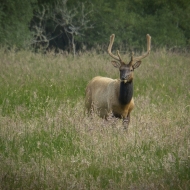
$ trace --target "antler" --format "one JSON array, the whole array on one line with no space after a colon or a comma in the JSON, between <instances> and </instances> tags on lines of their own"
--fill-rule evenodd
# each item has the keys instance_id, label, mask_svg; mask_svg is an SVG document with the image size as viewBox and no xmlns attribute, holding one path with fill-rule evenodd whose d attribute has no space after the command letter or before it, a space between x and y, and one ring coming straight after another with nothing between
<instances>
[{"instance_id":1,"label":"antler","mask_svg":"<svg viewBox=\"0 0 190 190\"><path fill-rule=\"evenodd\" d=\"M131 59L131 63L130 61L131 65L133 63L141 60L149 55L150 51L151 47L150 49L151 43L151 37L148 33L147 36L147 52L145 54L135 58L132 56L134 56L134 52L132 52Z\"/></svg>"},{"instance_id":2,"label":"antler","mask_svg":"<svg viewBox=\"0 0 190 190\"><path fill-rule=\"evenodd\" d=\"M112 48L115 36L115 34L112 34L110 37L110 43L108 47L108 53L111 57L120 62L122 62L121 55L120 57L119 50L117 50L117 54L118 56L112 54L111 50Z\"/></svg>"}]
</instances>

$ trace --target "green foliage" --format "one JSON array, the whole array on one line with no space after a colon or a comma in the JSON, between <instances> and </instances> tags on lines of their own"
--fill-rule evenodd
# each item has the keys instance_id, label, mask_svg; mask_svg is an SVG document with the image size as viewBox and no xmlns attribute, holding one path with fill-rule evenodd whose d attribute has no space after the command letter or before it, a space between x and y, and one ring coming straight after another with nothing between
<instances>
[{"instance_id":1,"label":"green foliage","mask_svg":"<svg viewBox=\"0 0 190 190\"><path fill-rule=\"evenodd\" d=\"M139 48L139 46L145 46L144 39L146 34L149 33L153 38L152 44L156 47L161 47L165 46L170 47L183 47L187 45L187 41L189 37L184 29L185 28L189 31L189 26L184 27L184 24L190 22L188 14L190 5L185 0L184 2L178 1L174 2L168 1L159 1L139 0L134 1L118 1L120 2L109 1L109 3L106 1L100 3L95 1L94 3L95 7L97 7L93 14L92 18L92 22L97 23L95 26L94 32L88 33L87 37L90 43L94 44L94 41L98 43L107 43L110 35L114 32L117 36L116 41L116 46L123 45L129 48Z\"/></svg>"},{"instance_id":2,"label":"green foliage","mask_svg":"<svg viewBox=\"0 0 190 190\"><path fill-rule=\"evenodd\" d=\"M99 45L103 46L107 46L109 37L112 33L116 33L116 38L115 47L121 46L125 50L129 48L134 49L145 47L144 37L148 33L154 37L152 43L154 48L161 47L176 48L189 47L190 43L190 20L189 16L190 8L189 0L174 0L176 1L164 0L155 1L147 0L133 0L135 1L125 0L114 1L102 0L101 2L97 0L88 1L82 0L78 2L72 0L58 1L31 0L29 1L25 0L21 3L17 0L13 1L9 0L0 3L0 44L4 45L22 47L37 43L41 46L49 44L49 42L60 48L69 49L75 48L80 49L84 47L84 45L88 48L95 48ZM36 16L36 10L42 10L42 7L46 8L44 17L38 18ZM61 2L64 6L60 9ZM62 34L63 39L60 38L60 34ZM50 14L54 14L54 19ZM60 17L60 12L63 15ZM35 37L36 39L31 39Z\"/></svg>"},{"instance_id":3,"label":"green foliage","mask_svg":"<svg viewBox=\"0 0 190 190\"><path fill-rule=\"evenodd\" d=\"M30 35L29 24L33 16L33 11L32 4L36 1L34 0L23 0L22 3L18 0L12 1L13 0L8 0L1 3L0 18L0 43L7 46L12 47L12 46L23 47L28 40L30 39Z\"/></svg>"}]
</instances>

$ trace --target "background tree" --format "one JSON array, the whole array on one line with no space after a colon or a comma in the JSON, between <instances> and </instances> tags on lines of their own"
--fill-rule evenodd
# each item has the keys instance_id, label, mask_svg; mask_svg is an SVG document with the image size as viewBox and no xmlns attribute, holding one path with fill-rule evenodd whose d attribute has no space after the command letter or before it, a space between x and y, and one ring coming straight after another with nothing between
<instances>
[{"instance_id":1,"label":"background tree","mask_svg":"<svg viewBox=\"0 0 190 190\"><path fill-rule=\"evenodd\" d=\"M161 0L157 1L147 0L117 0L80 0L76 2L75 0L57 0L56 2L52 0L23 0L21 4L19 0L3 0L0 4L0 44L10 46L15 45L18 47L26 47L26 45L50 47L60 48L72 51L74 55L76 50L81 48L83 44L88 48L100 46L106 48L108 43L109 37L114 32L117 37L113 47L121 46L119 48L125 51L127 48L136 49L144 47L145 34L150 33L152 37L152 43L155 48L164 46L170 48L182 48L190 46L190 5L189 0Z\"/></svg>"},{"instance_id":2,"label":"background tree","mask_svg":"<svg viewBox=\"0 0 190 190\"><path fill-rule=\"evenodd\" d=\"M0 43L8 45L10 47L14 45L18 47L22 47L24 46L26 41L31 37L31 33L29 29L29 26L30 22L33 17L33 7L36 0L23 0L22 2L18 0L13 0L15 1L9 0L2 0L0 4Z\"/></svg>"},{"instance_id":3,"label":"background tree","mask_svg":"<svg viewBox=\"0 0 190 190\"><path fill-rule=\"evenodd\" d=\"M34 9L34 14L33 19L31 25L31 30L32 36L30 44L33 45L33 46L35 49L43 47L44 49L48 48L49 44L49 42L51 39L51 35L52 34L48 33L47 26L48 21L50 22L49 10L49 6L45 5L40 6L42 7L36 7L35 11Z\"/></svg>"},{"instance_id":4,"label":"background tree","mask_svg":"<svg viewBox=\"0 0 190 190\"><path fill-rule=\"evenodd\" d=\"M86 40L94 45L94 42L107 44L108 36L114 33L117 35L115 45L123 44L125 48L126 47L137 48L143 45L144 40L144 36L149 32L153 38L153 46L158 47L164 46L171 47L183 47L188 44L190 31L188 26L184 26L190 22L190 18L189 13L190 5L187 0L177 0L173 1L165 0L156 1L146 0L137 0L133 1L127 0L114 1L110 0L110 1L105 0L100 2L97 0L93 0L95 11L91 21L95 23L95 27L92 33L88 33L87 38L90 39Z\"/></svg>"},{"instance_id":5,"label":"background tree","mask_svg":"<svg viewBox=\"0 0 190 190\"><path fill-rule=\"evenodd\" d=\"M76 50L76 46L75 41L77 37L79 38L84 35L84 31L93 28L93 24L90 21L89 16L92 11L92 8L88 9L87 6L89 6L85 3L77 3L77 5L76 6L69 9L67 5L67 0L63 0L61 1L57 1L57 4L56 2L55 7L52 14L52 18L55 23L55 30L58 30L66 36L68 40L70 49L72 49L73 53L74 57L75 56Z\"/></svg>"}]
</instances>

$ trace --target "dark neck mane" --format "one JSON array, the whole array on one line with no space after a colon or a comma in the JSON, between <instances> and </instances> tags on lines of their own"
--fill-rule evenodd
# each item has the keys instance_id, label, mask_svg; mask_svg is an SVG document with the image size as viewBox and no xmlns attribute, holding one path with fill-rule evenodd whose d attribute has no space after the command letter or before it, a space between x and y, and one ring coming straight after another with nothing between
<instances>
[{"instance_id":1,"label":"dark neck mane","mask_svg":"<svg viewBox=\"0 0 190 190\"><path fill-rule=\"evenodd\" d=\"M126 83L122 82L120 84L120 89L119 100L122 105L124 105L128 104L131 100L133 96L133 81L131 81Z\"/></svg>"}]
</instances>

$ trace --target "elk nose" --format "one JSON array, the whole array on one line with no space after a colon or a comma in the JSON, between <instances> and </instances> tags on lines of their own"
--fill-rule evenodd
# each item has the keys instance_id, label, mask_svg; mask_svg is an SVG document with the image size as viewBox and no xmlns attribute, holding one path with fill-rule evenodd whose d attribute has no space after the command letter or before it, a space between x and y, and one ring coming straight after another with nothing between
<instances>
[{"instance_id":1,"label":"elk nose","mask_svg":"<svg viewBox=\"0 0 190 190\"><path fill-rule=\"evenodd\" d=\"M128 78L128 75L124 74L122 74L121 77L122 80L124 80Z\"/></svg>"},{"instance_id":2,"label":"elk nose","mask_svg":"<svg viewBox=\"0 0 190 190\"><path fill-rule=\"evenodd\" d=\"M123 80L127 77L126 76L123 72L121 75L121 79Z\"/></svg>"}]
</instances>

